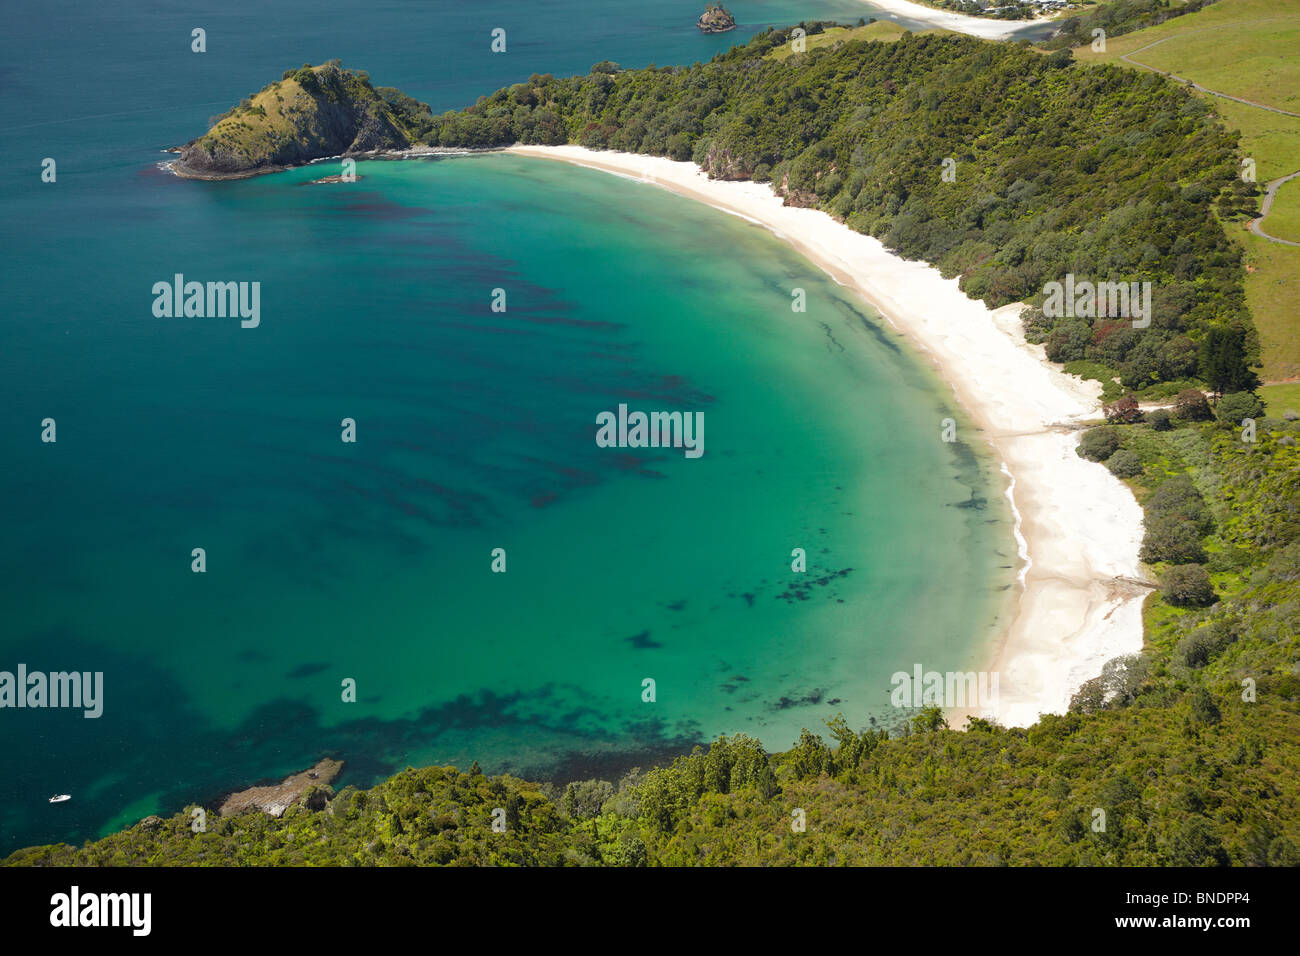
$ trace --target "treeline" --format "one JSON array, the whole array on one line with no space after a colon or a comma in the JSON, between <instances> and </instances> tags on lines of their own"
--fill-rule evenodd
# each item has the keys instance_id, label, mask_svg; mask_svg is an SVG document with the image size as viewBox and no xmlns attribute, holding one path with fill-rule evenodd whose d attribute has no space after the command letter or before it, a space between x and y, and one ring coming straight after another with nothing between
<instances>
[{"instance_id":1,"label":"treeline","mask_svg":"<svg viewBox=\"0 0 1300 956\"><path fill-rule=\"evenodd\" d=\"M932 707L893 728L855 728L842 716L829 716L822 734L806 729L792 749L771 755L746 735L720 739L663 767L633 772L620 781L588 780L556 786L446 767L409 769L370 789L315 787L279 820L255 811L224 819L210 811L207 832L194 834L189 808L77 848L65 845L29 848L9 856L7 865L1087 865L1300 866L1300 613L1300 425L1294 414L1275 420L1231 395L1218 402L1216 420L1198 392L1148 416L1118 408L1110 424L1084 434L1079 452L1109 462L1128 455L1127 477L1147 512L1143 555L1162 585L1144 605L1146 636L1143 652L1112 661L1074 696L1069 713L1013 730L974 718L960 734Z\"/></svg>"},{"instance_id":2,"label":"treeline","mask_svg":"<svg viewBox=\"0 0 1300 956\"><path fill-rule=\"evenodd\" d=\"M769 30L707 62L684 68L624 69L601 63L588 75L561 79L546 74L498 91L466 110L437 116L425 141L447 147L569 143L694 160L715 178L769 181L788 203L820 208L909 258L927 260L991 306L1044 299L1044 285L1072 275L1093 282L1151 282L1152 321L1138 328L1129 317L1047 318L1039 308L1026 319L1030 340L1045 341L1057 361L1087 360L1131 390L1201 379L1208 367L1224 367L1235 388L1248 387L1259 349L1244 299L1242 258L1216 217L1216 203L1239 203L1235 142L1196 97L1160 76L1115 67L1074 64L1068 50L1046 56L1026 46L948 35L906 35L895 43L849 41L780 59L765 55L790 42L790 31Z\"/></svg>"}]
</instances>

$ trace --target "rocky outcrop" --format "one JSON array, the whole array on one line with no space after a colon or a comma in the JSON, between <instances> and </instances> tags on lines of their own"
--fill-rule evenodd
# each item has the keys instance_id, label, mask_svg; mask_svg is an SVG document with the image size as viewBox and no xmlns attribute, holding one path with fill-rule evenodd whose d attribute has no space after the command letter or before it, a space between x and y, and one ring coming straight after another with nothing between
<instances>
[{"instance_id":1,"label":"rocky outcrop","mask_svg":"<svg viewBox=\"0 0 1300 956\"><path fill-rule=\"evenodd\" d=\"M789 183L789 177L788 172L783 178L781 183L773 190L783 198L783 205L802 208L817 208L819 201L818 195L811 191L792 188Z\"/></svg>"},{"instance_id":2,"label":"rocky outcrop","mask_svg":"<svg viewBox=\"0 0 1300 956\"><path fill-rule=\"evenodd\" d=\"M697 22L698 29L706 33L717 33L726 32L736 28L737 24L733 15L722 4L710 3Z\"/></svg>"},{"instance_id":3,"label":"rocky outcrop","mask_svg":"<svg viewBox=\"0 0 1300 956\"><path fill-rule=\"evenodd\" d=\"M330 184L352 182L356 182L365 178L357 173L352 179L346 179L341 175L333 175L310 181L301 185L322 184Z\"/></svg>"},{"instance_id":4,"label":"rocky outcrop","mask_svg":"<svg viewBox=\"0 0 1300 956\"><path fill-rule=\"evenodd\" d=\"M400 101L382 96L362 73L345 70L333 63L286 72L281 80L271 84L218 119L205 135L185 145L171 169L182 177L204 179L236 179L271 172L327 157L355 155L409 147L415 140L411 126L423 117L408 114L409 107Z\"/></svg>"},{"instance_id":5,"label":"rocky outcrop","mask_svg":"<svg viewBox=\"0 0 1300 956\"><path fill-rule=\"evenodd\" d=\"M223 817L249 810L258 810L279 818L289 807L294 805L306 796L304 803L310 809L321 809L328 794L328 784L339 774L343 762L325 758L311 768L290 776L279 784L255 787L229 795L221 805L218 813Z\"/></svg>"},{"instance_id":6,"label":"rocky outcrop","mask_svg":"<svg viewBox=\"0 0 1300 956\"><path fill-rule=\"evenodd\" d=\"M746 158L734 154L728 146L714 144L710 145L703 158L701 166L710 178L729 181L749 180L753 173L753 166Z\"/></svg>"}]
</instances>

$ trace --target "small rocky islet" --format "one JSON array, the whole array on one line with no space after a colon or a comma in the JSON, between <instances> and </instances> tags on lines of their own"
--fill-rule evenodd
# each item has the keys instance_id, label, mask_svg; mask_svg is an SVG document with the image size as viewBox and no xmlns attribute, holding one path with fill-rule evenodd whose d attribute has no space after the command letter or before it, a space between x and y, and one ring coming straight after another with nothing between
<instances>
[{"instance_id":1,"label":"small rocky islet","mask_svg":"<svg viewBox=\"0 0 1300 956\"><path fill-rule=\"evenodd\" d=\"M735 18L728 9L718 3L710 3L697 22L697 27L704 33L718 33L727 32L736 28L737 24Z\"/></svg>"}]
</instances>

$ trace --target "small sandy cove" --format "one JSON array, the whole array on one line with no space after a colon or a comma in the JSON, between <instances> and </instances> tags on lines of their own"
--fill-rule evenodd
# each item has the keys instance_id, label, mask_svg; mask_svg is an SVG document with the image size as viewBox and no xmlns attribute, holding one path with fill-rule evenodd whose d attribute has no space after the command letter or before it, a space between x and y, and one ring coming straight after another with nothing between
<instances>
[{"instance_id":1,"label":"small sandy cove","mask_svg":"<svg viewBox=\"0 0 1300 956\"><path fill-rule=\"evenodd\" d=\"M517 146L508 151L516 155L564 161L638 179L748 219L771 230L845 286L855 290L934 364L1002 461L1008 480L1007 494L1016 515L1022 589L1016 611L997 636L988 670L999 675L999 703L991 715L1007 726L1028 726L1043 712L1063 713L1079 684L1098 674L1107 660L1142 648L1141 603L1147 592L1138 560L1143 512L1128 489L1104 467L1076 456L1077 422L1100 416L1099 385L1066 375L1045 360L1042 348L1024 342L1017 304L993 310L961 293L957 283L923 262L902 260L875 239L855 232L820 211L785 206L765 183L710 181L693 163L571 146ZM948 714L954 728L964 726L965 709Z\"/></svg>"}]
</instances>

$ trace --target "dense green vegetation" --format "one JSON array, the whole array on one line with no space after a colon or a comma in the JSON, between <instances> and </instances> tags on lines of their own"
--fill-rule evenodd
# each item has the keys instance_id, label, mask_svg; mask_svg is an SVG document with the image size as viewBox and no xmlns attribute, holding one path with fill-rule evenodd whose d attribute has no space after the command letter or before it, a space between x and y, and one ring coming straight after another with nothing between
<instances>
[{"instance_id":1,"label":"dense green vegetation","mask_svg":"<svg viewBox=\"0 0 1300 956\"><path fill-rule=\"evenodd\" d=\"M81 848L63 845L25 849L8 858L9 865L520 864L573 865L812 864L1300 865L1300 551L1300 421L1258 419L1255 442L1242 441L1240 423L1200 420L1190 401L1161 420L1106 426L1141 468L1131 483L1148 511L1148 529L1174 527L1193 551L1148 555L1162 589L1147 599L1145 651L1113 662L1078 691L1068 714L1044 718L1028 729L1007 729L975 718L964 732L948 729L939 710L927 710L900 727L855 729L841 716L828 715L825 737L806 730L792 750L771 755L747 737L722 738L673 763L614 782L593 780L554 786L443 768L409 769L369 790L317 788L279 819L255 812L211 821L207 833L193 834L188 812L146 822ZM493 832L493 811L504 812L505 832Z\"/></svg>"},{"instance_id":2,"label":"dense green vegetation","mask_svg":"<svg viewBox=\"0 0 1300 956\"><path fill-rule=\"evenodd\" d=\"M908 257L930 260L946 275L960 275L963 290L995 306L1017 301L1043 302L1045 284L1072 274L1082 280L1153 283L1151 327L1135 329L1131 318L1049 318L1036 309L1026 318L1030 340L1045 342L1054 361L1092 361L1105 381L1118 375L1124 388L1139 390L1217 375L1214 391L1250 389L1259 348L1244 301L1241 255L1218 222L1216 202L1238 202L1234 139L1211 118L1204 103L1162 77L1074 64L1068 51L1046 56L1022 45L994 44L955 35L906 35L894 43L849 41L778 59L767 55L790 45L787 31L769 30L695 67L622 71L605 68L565 80L542 74L483 98L473 108L437 117L425 141L444 146L485 147L515 143L567 143L692 159L717 178L768 180L789 203L819 207Z\"/></svg>"}]
</instances>

